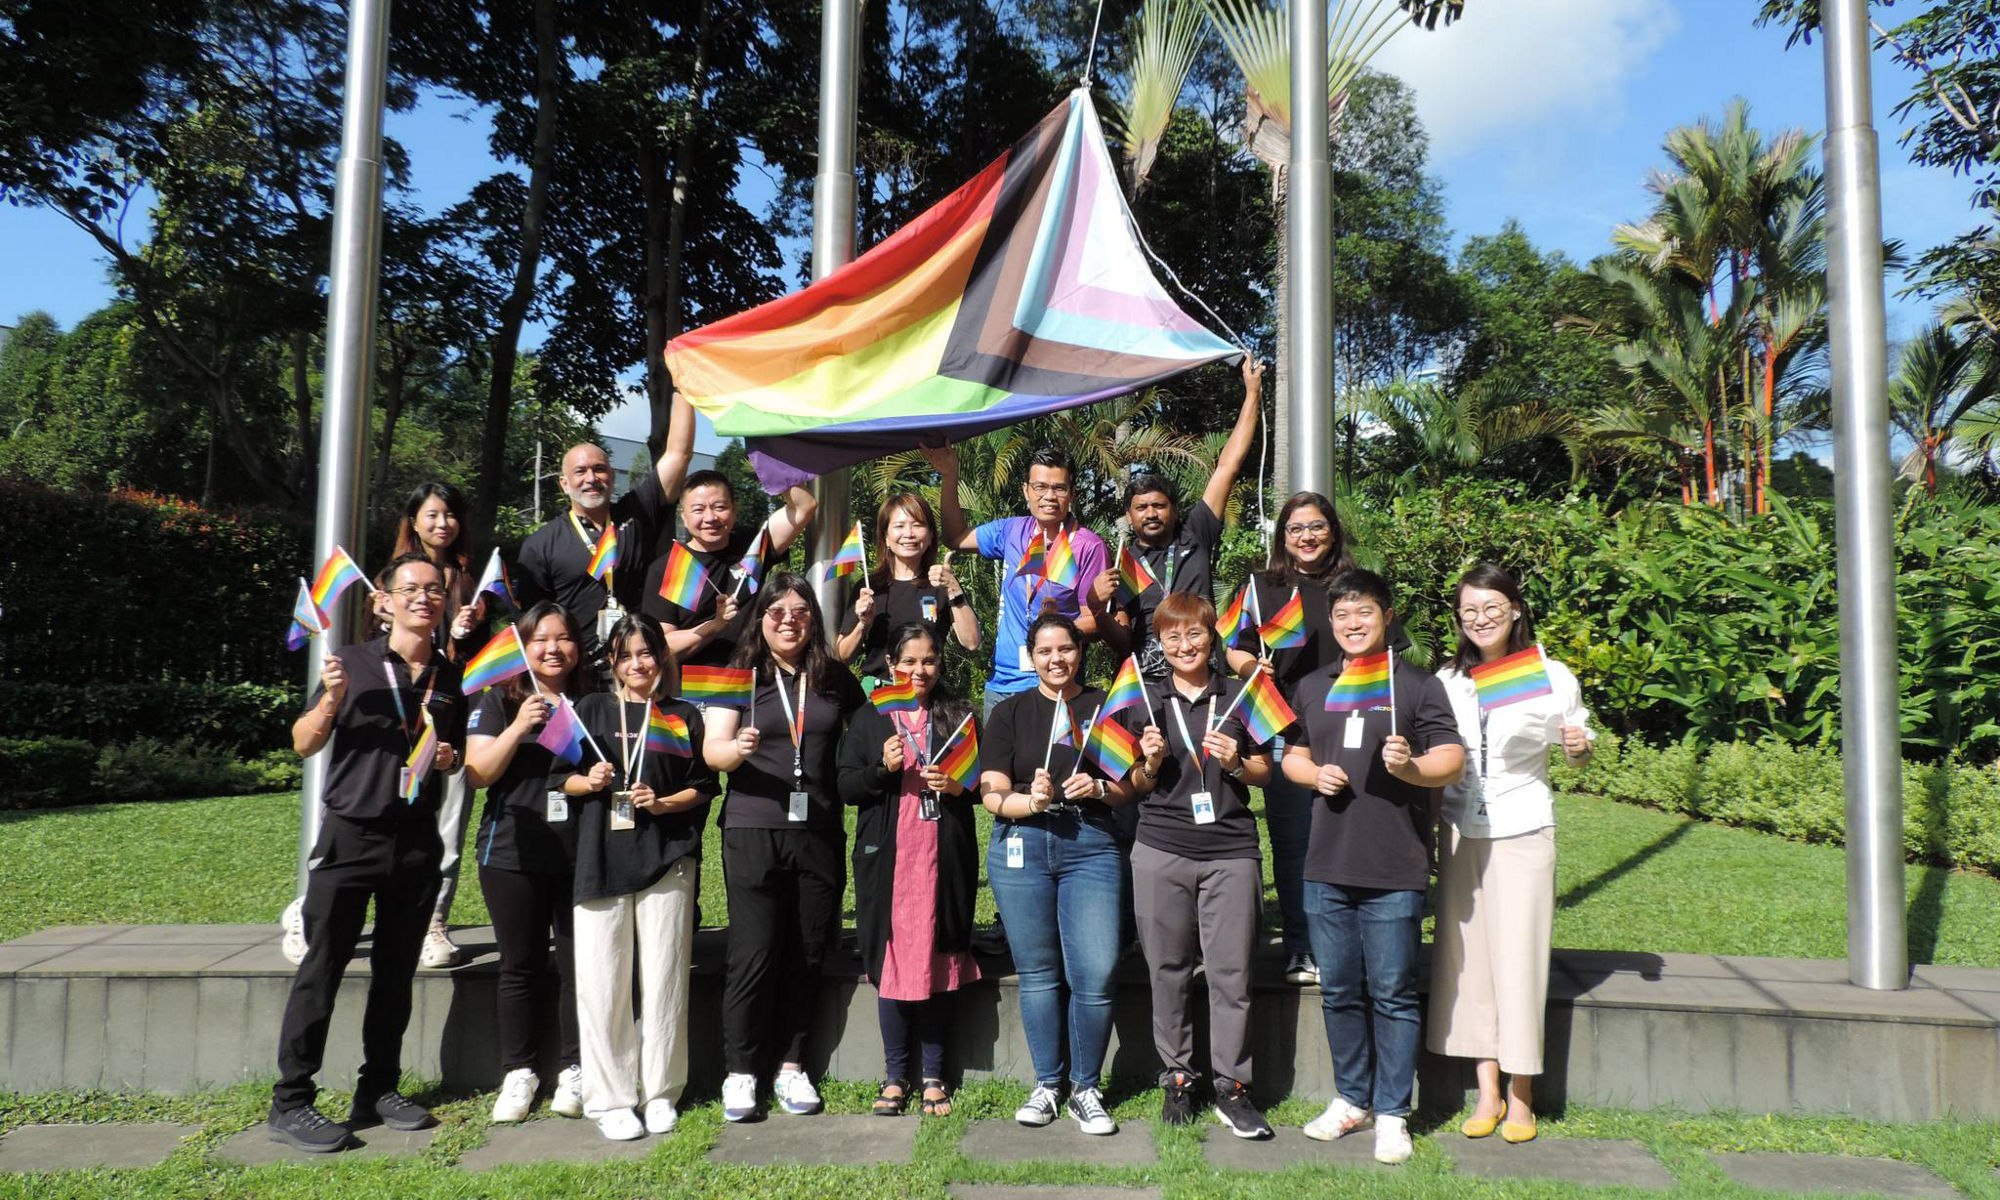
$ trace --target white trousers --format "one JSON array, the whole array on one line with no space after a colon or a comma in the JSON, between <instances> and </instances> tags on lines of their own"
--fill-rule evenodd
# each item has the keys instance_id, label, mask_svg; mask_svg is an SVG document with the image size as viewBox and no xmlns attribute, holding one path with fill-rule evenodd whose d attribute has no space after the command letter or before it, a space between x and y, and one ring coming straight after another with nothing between
<instances>
[{"instance_id":1,"label":"white trousers","mask_svg":"<svg viewBox=\"0 0 2000 1200\"><path fill-rule=\"evenodd\" d=\"M688 1012L697 873L693 859L683 858L652 886L639 893L578 903L574 911L575 969L585 1114L593 1119L617 1110L634 1109L658 1097L679 1103L688 1075ZM632 984L636 962L641 1010L635 1019Z\"/></svg>"}]
</instances>

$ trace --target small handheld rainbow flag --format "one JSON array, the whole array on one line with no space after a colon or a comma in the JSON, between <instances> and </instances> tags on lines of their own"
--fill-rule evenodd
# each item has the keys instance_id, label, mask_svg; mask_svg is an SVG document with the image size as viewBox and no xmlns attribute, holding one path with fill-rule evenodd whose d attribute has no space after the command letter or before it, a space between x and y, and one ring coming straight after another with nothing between
<instances>
[{"instance_id":1,"label":"small handheld rainbow flag","mask_svg":"<svg viewBox=\"0 0 2000 1200\"><path fill-rule=\"evenodd\" d=\"M593 580L604 581L609 579L619 563L620 552L615 522L608 521L594 548L592 556L587 566L587 573Z\"/></svg>"},{"instance_id":2,"label":"small handheld rainbow flag","mask_svg":"<svg viewBox=\"0 0 2000 1200\"><path fill-rule=\"evenodd\" d=\"M1136 555L1130 546L1121 544L1118 565L1119 585L1131 596L1136 598L1158 583L1142 559Z\"/></svg>"},{"instance_id":3,"label":"small handheld rainbow flag","mask_svg":"<svg viewBox=\"0 0 2000 1200\"><path fill-rule=\"evenodd\" d=\"M1139 757L1137 739L1118 722L1110 719L1109 711L1100 714L1082 746L1082 754L1091 758L1112 780L1123 780Z\"/></svg>"},{"instance_id":4,"label":"small handheld rainbow flag","mask_svg":"<svg viewBox=\"0 0 2000 1200\"><path fill-rule=\"evenodd\" d=\"M375 590L359 567L343 548L336 546L317 574L310 592L312 601L323 611L331 609L341 594L355 582L360 582L371 591Z\"/></svg>"},{"instance_id":5,"label":"small handheld rainbow flag","mask_svg":"<svg viewBox=\"0 0 2000 1200\"><path fill-rule=\"evenodd\" d=\"M1258 630L1260 638L1268 651L1305 645L1307 639L1302 601L1299 590L1295 587L1291 596L1271 618L1260 625Z\"/></svg>"},{"instance_id":6,"label":"small handheld rainbow flag","mask_svg":"<svg viewBox=\"0 0 2000 1200\"><path fill-rule=\"evenodd\" d=\"M1325 702L1325 711L1358 711L1382 707L1393 707L1390 653L1384 652L1350 661L1329 689Z\"/></svg>"},{"instance_id":7,"label":"small handheld rainbow flag","mask_svg":"<svg viewBox=\"0 0 2000 1200\"><path fill-rule=\"evenodd\" d=\"M681 542L675 540L670 547L662 574L658 595L669 603L691 612L696 609L701 595L701 589L707 578L707 570Z\"/></svg>"},{"instance_id":8,"label":"small handheld rainbow flag","mask_svg":"<svg viewBox=\"0 0 2000 1200\"><path fill-rule=\"evenodd\" d=\"M1074 591L1079 577L1079 566L1072 547L1068 529L1059 531L1045 559L1044 568L1045 582Z\"/></svg>"},{"instance_id":9,"label":"small handheld rainbow flag","mask_svg":"<svg viewBox=\"0 0 2000 1200\"><path fill-rule=\"evenodd\" d=\"M1224 647L1231 646L1248 623L1245 608L1245 596L1252 585L1247 583L1238 592L1217 620L1217 636Z\"/></svg>"},{"instance_id":10,"label":"small handheld rainbow flag","mask_svg":"<svg viewBox=\"0 0 2000 1200\"><path fill-rule=\"evenodd\" d=\"M948 777L964 788L974 788L979 771L979 750L977 732L969 713L933 761Z\"/></svg>"},{"instance_id":11,"label":"small handheld rainbow flag","mask_svg":"<svg viewBox=\"0 0 2000 1200\"><path fill-rule=\"evenodd\" d=\"M906 677L899 673L891 681L874 687L870 693L870 699L877 711L885 715L902 712L913 712L919 708L918 691L913 677Z\"/></svg>"},{"instance_id":12,"label":"small handheld rainbow flag","mask_svg":"<svg viewBox=\"0 0 2000 1200\"><path fill-rule=\"evenodd\" d=\"M493 594L511 610L519 610L519 605L498 547L492 551L474 595Z\"/></svg>"},{"instance_id":13,"label":"small handheld rainbow flag","mask_svg":"<svg viewBox=\"0 0 2000 1200\"><path fill-rule=\"evenodd\" d=\"M405 781L402 796L406 803L413 804L420 798L422 786L432 770L439 741L434 724L427 711L424 716L422 731L406 761Z\"/></svg>"},{"instance_id":14,"label":"small handheld rainbow flag","mask_svg":"<svg viewBox=\"0 0 2000 1200\"><path fill-rule=\"evenodd\" d=\"M1042 577L1045 573L1046 547L1043 534L1038 530L1027 545L1014 573L1020 576Z\"/></svg>"},{"instance_id":15,"label":"small handheld rainbow flag","mask_svg":"<svg viewBox=\"0 0 2000 1200\"><path fill-rule=\"evenodd\" d=\"M462 693L468 696L503 682L529 670L524 650L516 627L510 625L495 636L469 660L464 671L461 686Z\"/></svg>"},{"instance_id":16,"label":"small handheld rainbow flag","mask_svg":"<svg viewBox=\"0 0 2000 1200\"><path fill-rule=\"evenodd\" d=\"M747 707L753 702L753 675L749 668L690 664L682 667L680 698L693 702L728 706Z\"/></svg>"},{"instance_id":17,"label":"small handheld rainbow flag","mask_svg":"<svg viewBox=\"0 0 2000 1200\"><path fill-rule=\"evenodd\" d=\"M300 588L290 619L286 636L286 647L291 650L297 650L303 647L314 634L323 633L330 627L330 621L326 614L314 601L306 581L300 577Z\"/></svg>"},{"instance_id":18,"label":"small handheld rainbow flag","mask_svg":"<svg viewBox=\"0 0 2000 1200\"><path fill-rule=\"evenodd\" d=\"M1297 720L1296 715L1286 702L1269 673L1260 667L1254 671L1236 700L1243 705L1242 721L1246 731L1257 744L1264 745Z\"/></svg>"},{"instance_id":19,"label":"small handheld rainbow flag","mask_svg":"<svg viewBox=\"0 0 2000 1200\"><path fill-rule=\"evenodd\" d=\"M866 555L861 522L856 521L847 536L830 561L830 570L833 577L844 578L858 571L866 575Z\"/></svg>"},{"instance_id":20,"label":"small handheld rainbow flag","mask_svg":"<svg viewBox=\"0 0 2000 1200\"><path fill-rule=\"evenodd\" d=\"M1519 652L1472 667L1469 673L1476 687L1480 711L1485 712L1530 699L1553 694L1553 686L1544 656L1538 644Z\"/></svg>"},{"instance_id":21,"label":"small handheld rainbow flag","mask_svg":"<svg viewBox=\"0 0 2000 1200\"><path fill-rule=\"evenodd\" d=\"M687 758L693 757L689 726L684 718L678 714L663 713L657 706L649 704L644 746L647 753L665 753Z\"/></svg>"},{"instance_id":22,"label":"small handheld rainbow flag","mask_svg":"<svg viewBox=\"0 0 2000 1200\"><path fill-rule=\"evenodd\" d=\"M1147 709L1149 722L1152 716L1149 700L1135 656L1129 654L1120 667L1106 696L1102 716L1108 717L1126 709L1143 705Z\"/></svg>"},{"instance_id":23,"label":"small handheld rainbow flag","mask_svg":"<svg viewBox=\"0 0 2000 1200\"><path fill-rule=\"evenodd\" d=\"M738 579L735 590L747 588L747 594L755 596L761 584L765 559L773 548L767 526L760 529L749 550L734 569Z\"/></svg>"},{"instance_id":24,"label":"small handheld rainbow flag","mask_svg":"<svg viewBox=\"0 0 2000 1200\"><path fill-rule=\"evenodd\" d=\"M536 736L537 743L558 758L573 764L581 764L581 748L585 743L585 731L566 697L557 696L550 716Z\"/></svg>"}]
</instances>

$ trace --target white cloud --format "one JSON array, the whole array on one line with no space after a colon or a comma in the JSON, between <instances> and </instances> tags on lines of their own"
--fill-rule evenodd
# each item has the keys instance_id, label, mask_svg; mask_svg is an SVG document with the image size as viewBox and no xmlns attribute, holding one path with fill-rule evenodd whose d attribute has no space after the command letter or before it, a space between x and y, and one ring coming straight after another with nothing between
<instances>
[{"instance_id":1,"label":"white cloud","mask_svg":"<svg viewBox=\"0 0 2000 1200\"><path fill-rule=\"evenodd\" d=\"M1398 76L1415 89L1419 113L1432 138L1434 158L1441 162L1488 140L1533 132L1550 118L1559 116L1566 126L1600 125L1618 118L1626 89L1643 64L1677 31L1678 19L1670 5L1629 0L1473 0L1460 21L1431 31L1408 29L1394 37L1370 65Z\"/></svg>"}]
</instances>

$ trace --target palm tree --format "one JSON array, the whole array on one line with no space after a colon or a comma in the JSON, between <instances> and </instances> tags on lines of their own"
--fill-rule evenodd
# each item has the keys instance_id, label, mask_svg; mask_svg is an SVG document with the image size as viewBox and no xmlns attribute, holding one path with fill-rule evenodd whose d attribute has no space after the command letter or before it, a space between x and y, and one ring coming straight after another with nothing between
<instances>
[{"instance_id":1,"label":"palm tree","mask_svg":"<svg viewBox=\"0 0 2000 1200\"><path fill-rule=\"evenodd\" d=\"M1451 390L1433 381L1398 380L1361 390L1358 407L1366 423L1373 423L1390 442L1398 484L1430 485L1512 449L1553 439L1562 443L1576 466L1579 456L1578 425L1572 416L1548 408L1540 398L1518 389L1495 386L1485 379Z\"/></svg>"},{"instance_id":2,"label":"palm tree","mask_svg":"<svg viewBox=\"0 0 2000 1200\"><path fill-rule=\"evenodd\" d=\"M1913 482L1921 482L1926 492L1934 495L1938 487L1938 460L1954 448L1987 452L1991 431L2000 423L2000 372L1988 348L1979 340L1959 337L1949 326L1935 323L1903 348L1889 391L1891 425L1911 441L1912 447L1899 463L1899 474Z\"/></svg>"}]
</instances>

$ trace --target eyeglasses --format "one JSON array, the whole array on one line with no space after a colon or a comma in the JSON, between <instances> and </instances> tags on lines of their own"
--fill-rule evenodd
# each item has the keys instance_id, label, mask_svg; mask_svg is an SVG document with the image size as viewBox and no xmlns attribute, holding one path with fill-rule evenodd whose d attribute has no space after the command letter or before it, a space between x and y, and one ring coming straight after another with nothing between
<instances>
[{"instance_id":1,"label":"eyeglasses","mask_svg":"<svg viewBox=\"0 0 2000 1200\"><path fill-rule=\"evenodd\" d=\"M420 596L434 600L444 599L448 590L442 585L434 584L432 585L407 585L391 589L393 594L407 601Z\"/></svg>"},{"instance_id":2,"label":"eyeglasses","mask_svg":"<svg viewBox=\"0 0 2000 1200\"><path fill-rule=\"evenodd\" d=\"M1056 495L1069 495L1072 489L1070 483L1050 483L1035 481L1026 485L1030 493L1037 496Z\"/></svg>"},{"instance_id":3,"label":"eyeglasses","mask_svg":"<svg viewBox=\"0 0 2000 1200\"><path fill-rule=\"evenodd\" d=\"M1205 630L1186 633L1173 633L1162 636L1159 640L1161 646L1166 649L1177 649L1185 647L1198 647L1207 643L1209 638Z\"/></svg>"},{"instance_id":4,"label":"eyeglasses","mask_svg":"<svg viewBox=\"0 0 2000 1200\"><path fill-rule=\"evenodd\" d=\"M1289 537L1299 537L1309 535L1324 535L1330 531L1331 525L1325 520L1306 522L1298 522L1287 524L1284 528L1285 535Z\"/></svg>"},{"instance_id":5,"label":"eyeglasses","mask_svg":"<svg viewBox=\"0 0 2000 1200\"><path fill-rule=\"evenodd\" d=\"M766 610L765 619L775 625L804 625L810 621L810 611L802 607L774 607Z\"/></svg>"},{"instance_id":6,"label":"eyeglasses","mask_svg":"<svg viewBox=\"0 0 2000 1200\"><path fill-rule=\"evenodd\" d=\"M1468 624L1482 617L1490 621L1496 621L1510 614L1510 606L1497 603L1490 603L1482 607L1467 606L1456 610L1461 621Z\"/></svg>"}]
</instances>

